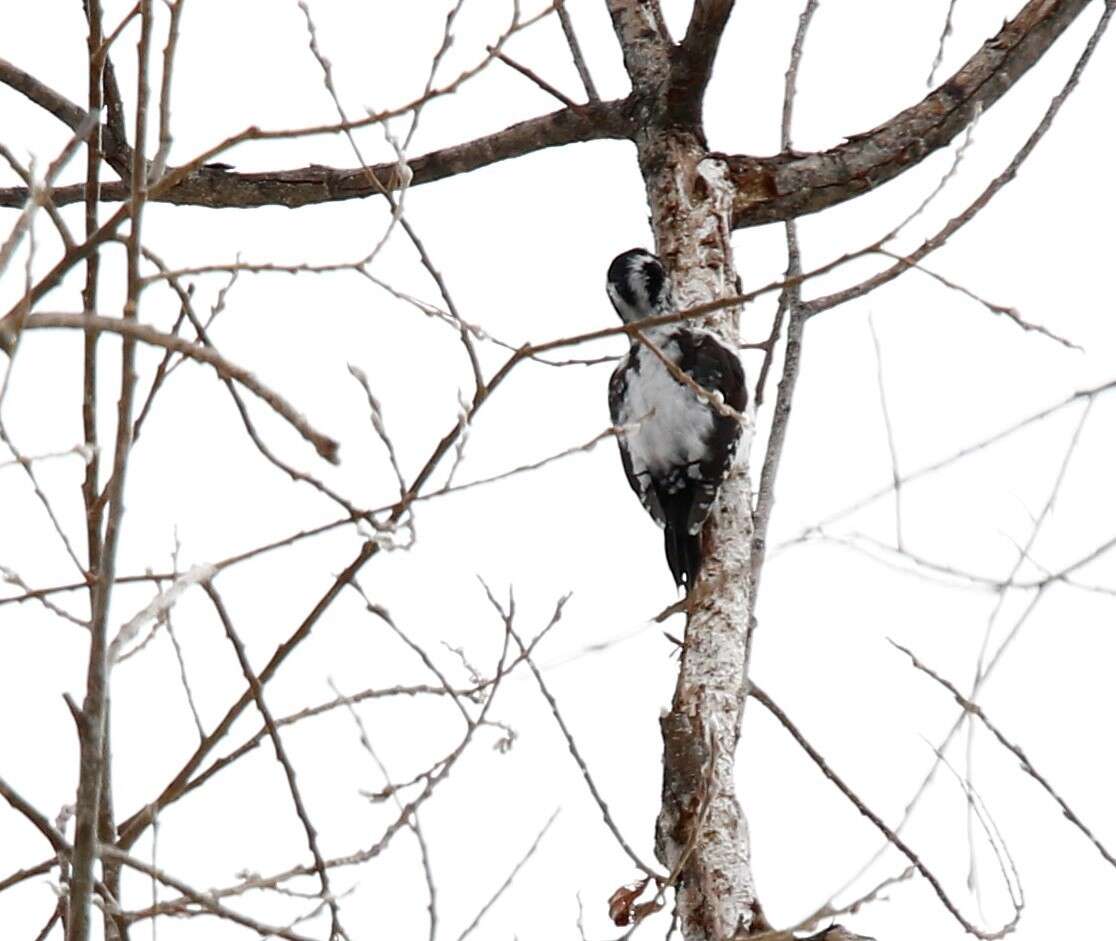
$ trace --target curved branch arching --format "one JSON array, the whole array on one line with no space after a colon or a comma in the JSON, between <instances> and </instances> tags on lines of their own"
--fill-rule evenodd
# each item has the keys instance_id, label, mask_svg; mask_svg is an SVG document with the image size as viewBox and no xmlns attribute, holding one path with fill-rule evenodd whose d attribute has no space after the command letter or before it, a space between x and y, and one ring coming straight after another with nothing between
<instances>
[{"instance_id":1,"label":"curved branch arching","mask_svg":"<svg viewBox=\"0 0 1116 941\"><path fill-rule=\"evenodd\" d=\"M848 137L845 143L826 152L802 154L793 153L764 158L726 156L728 171L737 191L732 214L734 229L790 219L827 208L857 196L905 172L950 142L970 124L976 113L992 106L1034 65L1087 6L1090 0L1032 0L946 81L919 102L870 131Z\"/></svg>"}]
</instances>

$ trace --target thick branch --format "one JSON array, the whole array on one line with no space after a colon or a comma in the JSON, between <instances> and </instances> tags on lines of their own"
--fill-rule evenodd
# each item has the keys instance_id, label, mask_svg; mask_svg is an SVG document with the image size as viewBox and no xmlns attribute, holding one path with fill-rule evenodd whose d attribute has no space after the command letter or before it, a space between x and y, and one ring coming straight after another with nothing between
<instances>
[{"instance_id":1,"label":"thick branch","mask_svg":"<svg viewBox=\"0 0 1116 941\"><path fill-rule=\"evenodd\" d=\"M18 92L57 118L74 131L81 127L86 117L86 111L81 107L42 83L7 60L0 58L0 82ZM122 146L111 128L106 126L102 130L103 147L107 152L116 153ZM127 198L127 188L124 184L124 192L120 199ZM22 199L13 203L3 205L21 205Z\"/></svg>"},{"instance_id":2,"label":"thick branch","mask_svg":"<svg viewBox=\"0 0 1116 941\"><path fill-rule=\"evenodd\" d=\"M290 170L241 173L206 167L199 168L173 187L153 195L153 201L218 208L248 208L272 205L294 208L313 204L382 195L384 190L395 190L401 187L398 160L367 168L339 169L315 165ZM547 148L598 139L625 139L633 133L625 102L617 100L567 108L513 125L490 135L414 158L408 162L411 186L432 182ZM78 185L56 189L51 193L57 206L84 200L84 186ZM126 183L102 184L100 196L102 201L122 201L129 195ZM25 188L0 189L0 206L19 207L27 200Z\"/></svg>"},{"instance_id":3,"label":"thick branch","mask_svg":"<svg viewBox=\"0 0 1116 941\"><path fill-rule=\"evenodd\" d=\"M657 0L607 0L607 5L621 49L625 67L635 93L643 97L648 97L667 81L669 74L669 57L672 44Z\"/></svg>"},{"instance_id":4,"label":"thick branch","mask_svg":"<svg viewBox=\"0 0 1116 941\"><path fill-rule=\"evenodd\" d=\"M696 0L686 34L681 43L672 52L673 63L670 89L668 93L668 110L675 120L683 125L702 128L702 104L712 73L713 65L723 33L736 0Z\"/></svg>"},{"instance_id":5,"label":"thick branch","mask_svg":"<svg viewBox=\"0 0 1116 941\"><path fill-rule=\"evenodd\" d=\"M786 153L767 158L727 157L728 172L738 191L733 208L733 227L738 228L790 219L836 205L892 179L946 145L969 124L977 108L987 110L1026 73L1086 7L1089 0L1032 0L944 84L917 103L869 132L850 136L845 143L826 152L803 155Z\"/></svg>"}]
</instances>

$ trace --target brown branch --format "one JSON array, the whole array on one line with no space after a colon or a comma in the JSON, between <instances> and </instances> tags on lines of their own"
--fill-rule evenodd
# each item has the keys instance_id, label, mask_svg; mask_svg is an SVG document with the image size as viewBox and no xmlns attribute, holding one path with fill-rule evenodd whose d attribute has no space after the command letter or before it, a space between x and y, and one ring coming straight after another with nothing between
<instances>
[{"instance_id":1,"label":"brown branch","mask_svg":"<svg viewBox=\"0 0 1116 941\"><path fill-rule=\"evenodd\" d=\"M0 796L15 810L31 823L50 844L53 849L60 854L69 852L70 848L68 843L46 817L27 801L0 776Z\"/></svg>"},{"instance_id":2,"label":"brown branch","mask_svg":"<svg viewBox=\"0 0 1116 941\"><path fill-rule=\"evenodd\" d=\"M60 898L55 904L51 915L48 920L40 931L35 937L35 941L45 941L49 937L54 926L61 919L66 904Z\"/></svg>"},{"instance_id":3,"label":"brown branch","mask_svg":"<svg viewBox=\"0 0 1116 941\"><path fill-rule=\"evenodd\" d=\"M382 689L369 689L312 706L276 720L276 727L282 727L324 714L342 706L351 706L364 701L399 696L413 697L421 695L450 696L459 701L465 699L476 702L478 697L488 696L499 680L499 676L483 680L470 687L462 688L429 685L395 686ZM262 728L232 751L216 760L183 787L180 796L187 794L201 786L211 777L259 745L267 734L267 728ZM531 641L526 654L520 653L509 665L508 670L515 668L535 647L557 622L552 622L546 629ZM369 610L394 629L394 623L384 617L384 610L370 605ZM434 767L441 767L449 757L436 762ZM414 783L427 776L421 774L408 783ZM396 785L397 789L407 785ZM473 721L467 717L467 722Z\"/></svg>"},{"instance_id":4,"label":"brown branch","mask_svg":"<svg viewBox=\"0 0 1116 941\"><path fill-rule=\"evenodd\" d=\"M33 866L18 870L0 880L0 893L5 891L30 879L48 873L60 863L56 856Z\"/></svg>"},{"instance_id":5,"label":"brown branch","mask_svg":"<svg viewBox=\"0 0 1116 941\"><path fill-rule=\"evenodd\" d=\"M945 82L919 102L870 131L849 136L846 142L828 151L804 155L788 153L766 158L727 156L728 171L737 188L732 224L737 228L793 218L827 208L872 189L904 172L947 144L969 124L977 107L986 111L1026 73L1089 4L1087 0L1030 0L1024 8Z\"/></svg>"},{"instance_id":6,"label":"brown branch","mask_svg":"<svg viewBox=\"0 0 1116 941\"><path fill-rule=\"evenodd\" d=\"M905 257L881 248L877 252L918 271L936 281L943 286L962 294L980 304L994 314L1004 316L1011 320L1025 332L1036 332L1069 349L1084 351L1080 345L1050 330L1042 325L1025 320L1016 308L995 303L984 298L962 285L949 279L937 272L910 261Z\"/></svg>"},{"instance_id":7,"label":"brown branch","mask_svg":"<svg viewBox=\"0 0 1116 941\"><path fill-rule=\"evenodd\" d=\"M23 324L23 330L46 329L78 329L87 331L115 333L127 338L172 351L213 367L221 378L233 380L248 389L267 404L298 431L300 435L313 445L320 456L334 464L338 463L338 443L315 429L278 393L265 386L248 371L228 361L209 346L203 346L169 334L164 334L145 324L95 315L56 313L32 314Z\"/></svg>"},{"instance_id":8,"label":"brown branch","mask_svg":"<svg viewBox=\"0 0 1116 941\"><path fill-rule=\"evenodd\" d=\"M402 187L398 160L363 168L339 169L316 165L287 170L245 173L200 166L171 187L152 194L152 201L217 208L244 208L279 205L289 208L373 196ZM516 124L476 140L438 150L406 161L410 174L408 187L429 183L548 148L601 139L627 139L634 131L625 101L617 100L567 108ZM84 200L84 185L55 188L51 194L56 206ZM126 183L106 183L101 187L100 200L107 202L122 201L129 195ZM0 207L20 207L26 199L26 188L0 188Z\"/></svg>"},{"instance_id":9,"label":"brown branch","mask_svg":"<svg viewBox=\"0 0 1116 941\"><path fill-rule=\"evenodd\" d=\"M214 569L218 572L276 549L292 545L304 539L322 534L356 522L351 517L347 516L256 546L228 557L214 564ZM0 599L0 606L40 599L53 594L76 591L88 588L88 584L84 581L36 589L28 589L22 594ZM117 577L116 584L153 583L180 578L185 573L176 570L168 572L158 573L151 572Z\"/></svg>"},{"instance_id":10,"label":"brown branch","mask_svg":"<svg viewBox=\"0 0 1116 941\"><path fill-rule=\"evenodd\" d=\"M159 145L151 166L151 178L158 179L165 170L173 140L171 129L171 88L174 69L174 62L180 30L180 23L184 0L174 0L168 3L170 16L167 39L163 54L163 63L159 102Z\"/></svg>"},{"instance_id":11,"label":"brown branch","mask_svg":"<svg viewBox=\"0 0 1116 941\"><path fill-rule=\"evenodd\" d=\"M513 627L515 611L514 597L510 597L508 608L504 608L494 596L488 586L481 581L489 601L504 621L507 632L514 639L524 658L565 739L569 750L602 814L605 823L619 845L635 865L651 878L662 879L662 874L645 864L626 841L615 822L577 746L574 738L563 718L556 702L541 674L530 655L529 650ZM569 596L559 599L546 631L561 619L563 607Z\"/></svg>"},{"instance_id":12,"label":"brown branch","mask_svg":"<svg viewBox=\"0 0 1116 941\"><path fill-rule=\"evenodd\" d=\"M81 489L85 515L88 569L92 572L99 570L102 544L102 515L99 502L100 458L98 423L97 347L100 334L88 331L84 336L82 418L84 440L89 456ZM100 0L89 0L84 6L89 27L87 42L89 112L99 112L102 105L102 67L95 53L103 39L103 12ZM84 231L87 241L98 229L98 203L99 181L104 134L102 125L94 128L88 143L86 170L86 195L84 210ZM94 250L86 259L85 280L82 291L83 309L90 311L97 309L100 268L100 253ZM90 610L94 602L95 589L89 586ZM65 250L68 256L75 248L69 244Z\"/></svg>"},{"instance_id":13,"label":"brown branch","mask_svg":"<svg viewBox=\"0 0 1116 941\"><path fill-rule=\"evenodd\" d=\"M698 129L702 128L702 107L721 39L736 0L696 0L686 32L673 57L670 88L667 93L667 107L676 121Z\"/></svg>"},{"instance_id":14,"label":"brown branch","mask_svg":"<svg viewBox=\"0 0 1116 941\"><path fill-rule=\"evenodd\" d=\"M265 701L261 684L251 667L243 643L234 627L221 597L211 582L205 582L202 586L209 597L228 638L234 649L243 674L271 739L277 761L283 768L297 816L302 824L321 887L321 898L328 904L331 915L331 928L330 937L335 940L346 936L340 922L340 910L332 891L327 870L319 848L316 830L310 819L301 795L294 769L287 754L274 719Z\"/></svg>"},{"instance_id":15,"label":"brown branch","mask_svg":"<svg viewBox=\"0 0 1116 941\"><path fill-rule=\"evenodd\" d=\"M895 177L946 144L970 122L975 109L990 107L1037 61L1085 7L1089 0L1033 0L946 82L920 102L869 132L850 136L847 142L826 152L805 155L786 153L766 158L727 156L728 169L737 190L733 214L734 228L797 217L842 202ZM291 207L352 198L363 198L400 185L396 162L371 167L378 184L372 185L363 169L341 170L316 165L292 170L242 174L198 167L173 186L152 195L155 201L220 208L280 205ZM636 131L626 102L595 102L543 116L476 140L411 160L411 185L430 182L545 148L588 140L630 138ZM639 4L626 0L610 0L609 7L635 87L655 87L667 78L669 39L653 4ZM695 8L690 48L711 52L708 37L700 43L696 25L717 26L732 8L728 0L705 0ZM72 120L77 107L44 89L30 88ZM0 206L20 206L27 192L23 187L0 189ZM59 205L83 199L84 186L57 189L53 197ZM126 199L128 187L120 183L104 185L100 198L107 201ZM684 76L675 83L686 94L702 83L700 70L693 82ZM9 65L11 81L39 83ZM263 131L243 138L256 140Z\"/></svg>"},{"instance_id":16,"label":"brown branch","mask_svg":"<svg viewBox=\"0 0 1116 941\"><path fill-rule=\"evenodd\" d=\"M41 190L39 196L41 207L48 215L55 227L66 251L71 250L75 244L70 229L56 207L51 197L49 190ZM20 164L13 154L7 147L0 143L0 158L4 159L13 171L21 178L31 194L34 181L29 170ZM95 127L91 133L96 133Z\"/></svg>"},{"instance_id":17,"label":"brown branch","mask_svg":"<svg viewBox=\"0 0 1116 941\"><path fill-rule=\"evenodd\" d=\"M105 857L154 879L175 890L208 913L251 929L261 936L274 936L293 941L313 941L306 936L278 926L269 926L250 918L224 906L215 900L211 891L202 892L161 870L142 861L113 846L106 846L102 848Z\"/></svg>"},{"instance_id":18,"label":"brown branch","mask_svg":"<svg viewBox=\"0 0 1116 941\"><path fill-rule=\"evenodd\" d=\"M92 613L85 696L77 722L80 747L80 770L75 817L75 830L67 934L71 941L86 941L89 934L89 904L94 877L94 863L99 858L107 824L112 825L106 814L112 807L108 743L109 675L107 624L115 577L117 553L123 524L125 481L132 438L132 414L136 388L135 339L125 335L121 356L121 374L111 483L106 487L108 513L102 553L92 593ZM141 0L141 25L137 53L137 96L135 116L135 147L132 154L130 189L130 229L127 241L127 290L121 323L137 323L142 286L139 269L143 210L147 189L145 150L148 101L148 61L153 17L150 0Z\"/></svg>"},{"instance_id":19,"label":"brown branch","mask_svg":"<svg viewBox=\"0 0 1116 941\"><path fill-rule=\"evenodd\" d=\"M251 691L245 691L206 738L196 749L180 770L157 797L122 823L118 829L118 845L125 849L131 846L151 823L159 811L180 797L192 774L208 754L223 738L235 721L253 700ZM269 661L257 676L261 685L266 685L282 663L311 632L313 628L341 591L356 575L366 562L380 550L376 542L366 542L346 569L341 572L292 634L278 646Z\"/></svg>"},{"instance_id":20,"label":"brown branch","mask_svg":"<svg viewBox=\"0 0 1116 941\"><path fill-rule=\"evenodd\" d=\"M670 71L669 55L672 42L660 9L658 0L605 0L620 45L625 68L632 84L633 89L643 91L664 87Z\"/></svg>"},{"instance_id":21,"label":"brown branch","mask_svg":"<svg viewBox=\"0 0 1116 941\"><path fill-rule=\"evenodd\" d=\"M359 511L354 505L314 476L298 469L284 461L271 450L263 439L252 420L245 402L232 378L222 375L222 380L228 391L247 434L256 448L265 459L289 476L293 481L307 483L339 505L353 517L359 516ZM158 268L162 277L179 300L181 312L175 328L185 319L189 321L201 345L216 351L206 329L194 309L190 292L168 268L164 261L152 251L145 249L144 256ZM134 437L138 438L144 420L161 385L181 360L170 366L173 350L168 348L157 370L142 410L134 425Z\"/></svg>"},{"instance_id":22,"label":"brown branch","mask_svg":"<svg viewBox=\"0 0 1116 941\"><path fill-rule=\"evenodd\" d=\"M536 73L492 46L487 46L486 50L491 54L514 70L530 80L541 89L564 104L568 108L574 108L578 107L577 103L543 79Z\"/></svg>"},{"instance_id":23,"label":"brown branch","mask_svg":"<svg viewBox=\"0 0 1116 941\"><path fill-rule=\"evenodd\" d=\"M420 794L404 806L399 815L379 839L369 847L347 855L326 860L326 868L358 865L377 857L388 845L395 834L408 825L412 816L446 778L472 740L477 730L487 724L486 717L496 697L496 692L511 669L507 663L510 637L506 632L494 676L491 694L485 702L477 719L469 724L462 739L454 750L437 764L438 770L426 776L426 783ZM232 889L217 890L212 893L216 898L239 894L249 890L273 887L289 879L314 872L309 867L296 866L279 873L264 877L255 877L242 882ZM529 646L534 645L546 632L545 630Z\"/></svg>"},{"instance_id":24,"label":"brown branch","mask_svg":"<svg viewBox=\"0 0 1116 941\"><path fill-rule=\"evenodd\" d=\"M0 58L0 82L20 93L55 117L75 132L85 120L87 112L79 106L62 95L54 91L7 60Z\"/></svg>"},{"instance_id":25,"label":"brown branch","mask_svg":"<svg viewBox=\"0 0 1116 941\"><path fill-rule=\"evenodd\" d=\"M554 5L570 50L573 60L590 102L598 102L600 98L586 63L571 19L565 5L565 0L556 0Z\"/></svg>"}]
</instances>

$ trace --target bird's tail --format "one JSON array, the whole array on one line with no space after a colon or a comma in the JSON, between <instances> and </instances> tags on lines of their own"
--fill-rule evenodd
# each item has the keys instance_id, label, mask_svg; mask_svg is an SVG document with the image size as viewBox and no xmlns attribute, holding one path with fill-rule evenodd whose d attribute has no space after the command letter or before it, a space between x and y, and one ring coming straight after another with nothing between
<instances>
[{"instance_id":1,"label":"bird's tail","mask_svg":"<svg viewBox=\"0 0 1116 941\"><path fill-rule=\"evenodd\" d=\"M691 501L682 493L673 495L661 501L665 514L664 537L666 554L669 567L676 583L680 587L684 586L687 592L691 589L701 568L701 555L700 532L692 535L689 531L689 513Z\"/></svg>"}]
</instances>

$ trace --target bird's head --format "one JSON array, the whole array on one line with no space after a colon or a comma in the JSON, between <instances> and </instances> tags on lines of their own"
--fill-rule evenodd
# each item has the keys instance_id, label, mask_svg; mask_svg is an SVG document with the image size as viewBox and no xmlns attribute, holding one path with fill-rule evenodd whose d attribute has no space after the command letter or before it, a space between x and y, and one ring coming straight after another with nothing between
<instances>
[{"instance_id":1,"label":"bird's head","mask_svg":"<svg viewBox=\"0 0 1116 941\"><path fill-rule=\"evenodd\" d=\"M649 317L669 312L673 308L671 285L666 269L658 257L643 249L636 248L621 253L610 264L607 276L607 293L620 318L626 323L633 323Z\"/></svg>"}]
</instances>

